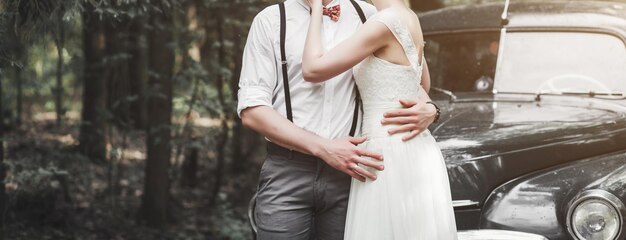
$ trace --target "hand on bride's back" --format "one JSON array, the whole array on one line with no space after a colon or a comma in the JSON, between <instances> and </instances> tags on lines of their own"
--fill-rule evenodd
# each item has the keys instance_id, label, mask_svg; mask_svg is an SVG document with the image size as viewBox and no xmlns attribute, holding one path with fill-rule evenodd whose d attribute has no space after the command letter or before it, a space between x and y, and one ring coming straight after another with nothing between
<instances>
[{"instance_id":1,"label":"hand on bride's back","mask_svg":"<svg viewBox=\"0 0 626 240\"><path fill-rule=\"evenodd\" d=\"M400 100L400 103L406 108L390 111L384 114L384 118L380 123L384 125L398 125L388 131L390 135L402 133L407 133L402 139L405 141L411 140L419 134L427 129L434 121L436 117L437 111L434 106L423 101L404 100Z\"/></svg>"},{"instance_id":2,"label":"hand on bride's back","mask_svg":"<svg viewBox=\"0 0 626 240\"><path fill-rule=\"evenodd\" d=\"M367 178L372 180L376 180L376 175L360 166L367 166L379 170L383 170L384 166L382 162L383 158L381 154L373 152L357 147L357 145L366 141L367 137L361 137L357 138L353 137L344 137L346 138L341 138L330 140L323 144L323 148L318 151L315 155L322 159L331 166L349 175L358 180L363 181Z\"/></svg>"}]
</instances>

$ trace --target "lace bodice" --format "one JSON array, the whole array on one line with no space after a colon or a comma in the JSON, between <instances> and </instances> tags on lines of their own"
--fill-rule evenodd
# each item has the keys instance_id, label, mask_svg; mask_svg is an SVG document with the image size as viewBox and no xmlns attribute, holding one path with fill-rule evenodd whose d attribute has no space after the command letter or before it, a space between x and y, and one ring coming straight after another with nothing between
<instances>
[{"instance_id":1,"label":"lace bodice","mask_svg":"<svg viewBox=\"0 0 626 240\"><path fill-rule=\"evenodd\" d=\"M407 26L391 9L386 9L372 16L368 21L378 21L386 25L396 38L403 48L411 64L411 66L395 64L372 55L367 58L354 68L354 73L355 79L363 101L364 107L367 107L368 102L396 102L400 99L417 99L422 75L422 67L419 60L420 56Z\"/></svg>"},{"instance_id":2,"label":"lace bodice","mask_svg":"<svg viewBox=\"0 0 626 240\"><path fill-rule=\"evenodd\" d=\"M395 64L372 55L367 58L354 68L354 74L357 86L360 92L363 105L363 113L362 134L371 138L386 137L390 137L387 131L394 126L390 125L381 126L380 122L384 113L390 110L402 108L398 100L402 99L409 100L417 100L419 96L422 71L418 50L414 43L408 27L391 8L380 12L371 17L369 21L379 21L386 25L396 38L403 48L411 65L403 65ZM425 131L420 136L430 134Z\"/></svg>"}]
</instances>

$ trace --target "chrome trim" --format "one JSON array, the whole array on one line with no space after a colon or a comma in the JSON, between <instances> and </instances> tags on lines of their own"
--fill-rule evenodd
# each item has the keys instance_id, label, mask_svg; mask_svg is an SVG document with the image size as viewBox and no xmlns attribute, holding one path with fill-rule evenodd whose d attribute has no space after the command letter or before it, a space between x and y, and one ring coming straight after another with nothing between
<instances>
[{"instance_id":1,"label":"chrome trim","mask_svg":"<svg viewBox=\"0 0 626 240\"><path fill-rule=\"evenodd\" d=\"M619 39L626 45L626 37L619 32L612 28L598 27L559 27L561 26L553 27L543 27L539 26L531 27L523 27L517 26L519 27L509 27L507 31L512 32L520 33L527 32L551 32L574 33L584 33L599 34L610 35L615 37Z\"/></svg>"},{"instance_id":2,"label":"chrome trim","mask_svg":"<svg viewBox=\"0 0 626 240\"><path fill-rule=\"evenodd\" d=\"M624 222L624 216L626 216L626 208L624 204L621 200L611 193L604 190L598 189L593 189L584 192L575 197L573 202L569 205L566 218L566 223L569 234L575 239L580 239L573 229L572 224L572 215L575 208L580 204L585 201L594 199L604 201L610 204L618 213L619 221L621 222L621 226L615 239L623 239L625 234L624 233L624 229L626 225Z\"/></svg>"},{"instance_id":3,"label":"chrome trim","mask_svg":"<svg viewBox=\"0 0 626 240\"><path fill-rule=\"evenodd\" d=\"M610 35L615 37L619 39L626 45L626 36L622 35L619 31L612 28L602 27L580 27L572 26L574 27L554 26L508 26L504 28L506 28L509 33L538 32L553 32L576 33L584 33L601 34ZM488 27L484 28L458 29L423 32L424 37L438 36L445 35L467 34L486 33L490 33L501 32L503 28Z\"/></svg>"},{"instance_id":4,"label":"chrome trim","mask_svg":"<svg viewBox=\"0 0 626 240\"><path fill-rule=\"evenodd\" d=\"M492 90L494 94L498 92L496 85L500 77L500 66L502 66L502 62L504 57L504 49L506 42L507 28L503 27L500 32L500 36L498 53L496 61L495 72L496 70L495 75L493 81L493 86Z\"/></svg>"},{"instance_id":5,"label":"chrome trim","mask_svg":"<svg viewBox=\"0 0 626 240\"><path fill-rule=\"evenodd\" d=\"M513 231L503 230L485 229L480 230L464 230L458 232L458 240L548 240L548 238L540 235L528 233Z\"/></svg>"},{"instance_id":6,"label":"chrome trim","mask_svg":"<svg viewBox=\"0 0 626 240\"><path fill-rule=\"evenodd\" d=\"M451 91L440 88L435 87L431 87L430 89L435 91L440 92L449 97L449 102L453 102L457 100L457 96Z\"/></svg>"},{"instance_id":7,"label":"chrome trim","mask_svg":"<svg viewBox=\"0 0 626 240\"><path fill-rule=\"evenodd\" d=\"M508 14L509 10L510 0L506 0L503 12L501 16L501 24L504 25L508 25Z\"/></svg>"},{"instance_id":8,"label":"chrome trim","mask_svg":"<svg viewBox=\"0 0 626 240\"><path fill-rule=\"evenodd\" d=\"M453 200L452 203L453 207L456 208L468 207L475 206L479 206L479 202L468 200Z\"/></svg>"},{"instance_id":9,"label":"chrome trim","mask_svg":"<svg viewBox=\"0 0 626 240\"><path fill-rule=\"evenodd\" d=\"M496 33L501 31L501 28L490 27L492 28L486 27L488 28L482 28L462 29L444 30L425 32L423 33L424 37L438 36L447 35L468 34L489 33Z\"/></svg>"}]
</instances>

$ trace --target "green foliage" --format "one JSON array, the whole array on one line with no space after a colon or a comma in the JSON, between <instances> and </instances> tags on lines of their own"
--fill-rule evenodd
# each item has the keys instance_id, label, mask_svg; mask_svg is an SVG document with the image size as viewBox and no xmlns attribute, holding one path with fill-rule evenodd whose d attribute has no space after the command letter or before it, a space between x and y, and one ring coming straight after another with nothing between
<instances>
[{"instance_id":1,"label":"green foliage","mask_svg":"<svg viewBox=\"0 0 626 240\"><path fill-rule=\"evenodd\" d=\"M214 222L217 229L219 239L237 240L244 239L250 239L252 235L252 232L248 221L245 215L237 211L237 209L229 203L225 194L221 194L219 200L223 202L217 207L217 212L212 218Z\"/></svg>"},{"instance_id":2,"label":"green foliage","mask_svg":"<svg viewBox=\"0 0 626 240\"><path fill-rule=\"evenodd\" d=\"M7 33L0 35L0 42L3 43L0 50L0 60L4 60L4 64L16 65L21 65L19 53L14 50L20 50L21 46L32 44L42 37L49 35L56 36L59 26L69 23L76 19L80 14L81 5L83 0L7 0L4 6L4 10L0 15L0 33Z\"/></svg>"},{"instance_id":3,"label":"green foliage","mask_svg":"<svg viewBox=\"0 0 626 240\"><path fill-rule=\"evenodd\" d=\"M67 170L62 170L53 164L46 166L38 167L40 166L33 166L14 164L9 163L10 172L14 174L7 183L16 186L21 191L31 191L33 192L45 190L49 188L59 188L59 183L56 177L63 176L67 176L68 174Z\"/></svg>"}]
</instances>

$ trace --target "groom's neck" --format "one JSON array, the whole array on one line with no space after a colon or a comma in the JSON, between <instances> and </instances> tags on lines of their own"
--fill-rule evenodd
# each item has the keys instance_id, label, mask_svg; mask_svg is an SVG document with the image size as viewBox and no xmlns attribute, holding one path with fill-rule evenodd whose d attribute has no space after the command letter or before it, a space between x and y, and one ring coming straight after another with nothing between
<instances>
[{"instance_id":1,"label":"groom's neck","mask_svg":"<svg viewBox=\"0 0 626 240\"><path fill-rule=\"evenodd\" d=\"M322 2L324 6L325 6L331 3L333 0L323 0Z\"/></svg>"}]
</instances>

